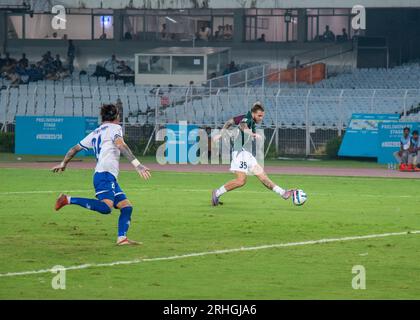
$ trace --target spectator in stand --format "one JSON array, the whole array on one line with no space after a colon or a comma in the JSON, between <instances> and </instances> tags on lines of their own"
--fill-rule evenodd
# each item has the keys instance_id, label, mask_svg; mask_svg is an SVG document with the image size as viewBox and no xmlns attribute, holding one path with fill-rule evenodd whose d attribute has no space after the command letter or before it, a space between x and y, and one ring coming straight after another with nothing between
<instances>
[{"instance_id":1,"label":"spectator in stand","mask_svg":"<svg viewBox=\"0 0 420 320\"><path fill-rule=\"evenodd\" d=\"M22 65L18 65L18 64L16 60L17 59L11 58L9 53L5 53L5 58L1 60L1 65L0 70L1 76L10 81L12 86L18 86L21 82L21 74L24 75L25 69L26 68Z\"/></svg>"},{"instance_id":2,"label":"spectator in stand","mask_svg":"<svg viewBox=\"0 0 420 320\"><path fill-rule=\"evenodd\" d=\"M1 53L0 56L0 71L2 69L5 64L5 59L3 59Z\"/></svg>"},{"instance_id":3,"label":"spectator in stand","mask_svg":"<svg viewBox=\"0 0 420 320\"><path fill-rule=\"evenodd\" d=\"M149 93L153 95L156 95L156 92L159 90L159 91L159 95L163 94L162 93L162 90L160 90L158 89L160 89L160 85L158 83L158 85L150 90Z\"/></svg>"},{"instance_id":4,"label":"spectator in stand","mask_svg":"<svg viewBox=\"0 0 420 320\"><path fill-rule=\"evenodd\" d=\"M204 26L202 27L201 27L199 32L198 34L198 38L201 40L208 41L209 39L209 33Z\"/></svg>"},{"instance_id":5,"label":"spectator in stand","mask_svg":"<svg viewBox=\"0 0 420 320\"><path fill-rule=\"evenodd\" d=\"M93 72L92 76L97 77L109 77L109 73L102 65L102 63L98 62L97 61L96 66L94 73Z\"/></svg>"},{"instance_id":6,"label":"spectator in stand","mask_svg":"<svg viewBox=\"0 0 420 320\"><path fill-rule=\"evenodd\" d=\"M26 69L23 63L20 62L19 61L15 67L15 72L19 74L23 74L26 70Z\"/></svg>"},{"instance_id":7,"label":"spectator in stand","mask_svg":"<svg viewBox=\"0 0 420 320\"><path fill-rule=\"evenodd\" d=\"M16 62L16 59L10 57L10 53L8 52L6 52L5 55L5 61L7 65L7 63L12 64L16 64L17 60Z\"/></svg>"},{"instance_id":8,"label":"spectator in stand","mask_svg":"<svg viewBox=\"0 0 420 320\"><path fill-rule=\"evenodd\" d=\"M222 74L224 75L228 75L230 72L230 64L227 64L225 69L224 70Z\"/></svg>"},{"instance_id":9,"label":"spectator in stand","mask_svg":"<svg viewBox=\"0 0 420 320\"><path fill-rule=\"evenodd\" d=\"M337 38L337 42L345 42L349 40L348 37L348 35L345 28L343 28L342 31L342 35L338 35Z\"/></svg>"},{"instance_id":10,"label":"spectator in stand","mask_svg":"<svg viewBox=\"0 0 420 320\"><path fill-rule=\"evenodd\" d=\"M212 35L212 31L209 25L206 25L205 28L205 30L204 30L206 34L208 40L210 40L210 39Z\"/></svg>"},{"instance_id":11,"label":"spectator in stand","mask_svg":"<svg viewBox=\"0 0 420 320\"><path fill-rule=\"evenodd\" d=\"M266 42L265 38L265 34L263 34L265 33L261 34L261 37L257 39L257 41L262 42Z\"/></svg>"},{"instance_id":12,"label":"spectator in stand","mask_svg":"<svg viewBox=\"0 0 420 320\"><path fill-rule=\"evenodd\" d=\"M42 70L43 74L46 76L55 70L53 64L53 60L50 61L48 54L44 54L42 60L37 63Z\"/></svg>"},{"instance_id":13,"label":"spectator in stand","mask_svg":"<svg viewBox=\"0 0 420 320\"><path fill-rule=\"evenodd\" d=\"M20 82L20 78L18 74L13 72L8 75L7 79L10 80L10 86L15 88L19 86Z\"/></svg>"},{"instance_id":14,"label":"spectator in stand","mask_svg":"<svg viewBox=\"0 0 420 320\"><path fill-rule=\"evenodd\" d=\"M322 40L324 41L328 41L333 42L335 41L335 37L334 33L330 30L329 25L326 25L325 30L323 34Z\"/></svg>"},{"instance_id":15,"label":"spectator in stand","mask_svg":"<svg viewBox=\"0 0 420 320\"><path fill-rule=\"evenodd\" d=\"M27 58L26 59L26 54L24 53L22 53L22 58L17 62L20 64L25 68L28 68L29 64L29 62Z\"/></svg>"},{"instance_id":16,"label":"spectator in stand","mask_svg":"<svg viewBox=\"0 0 420 320\"><path fill-rule=\"evenodd\" d=\"M197 91L194 85L194 81L191 80L185 92L186 98L186 102L189 102L193 100L193 98L197 93Z\"/></svg>"},{"instance_id":17,"label":"spectator in stand","mask_svg":"<svg viewBox=\"0 0 420 320\"><path fill-rule=\"evenodd\" d=\"M238 72L239 70L236 65L234 61L231 61L230 66L229 64L230 73Z\"/></svg>"},{"instance_id":18,"label":"spectator in stand","mask_svg":"<svg viewBox=\"0 0 420 320\"><path fill-rule=\"evenodd\" d=\"M57 73L52 70L48 70L47 74L43 77L47 80L58 80L58 78Z\"/></svg>"},{"instance_id":19,"label":"spectator in stand","mask_svg":"<svg viewBox=\"0 0 420 320\"><path fill-rule=\"evenodd\" d=\"M230 64L227 64L225 70L223 71L223 75L225 75L239 71L239 70L235 64L235 62L233 61L231 61Z\"/></svg>"},{"instance_id":20,"label":"spectator in stand","mask_svg":"<svg viewBox=\"0 0 420 320\"><path fill-rule=\"evenodd\" d=\"M191 80L189 83L189 85L190 91L193 96L196 95L197 95L197 90L195 86L194 81Z\"/></svg>"},{"instance_id":21,"label":"spectator in stand","mask_svg":"<svg viewBox=\"0 0 420 320\"><path fill-rule=\"evenodd\" d=\"M125 63L126 62L122 60L119 62L119 66L117 67L118 71L118 74L132 74L135 72Z\"/></svg>"},{"instance_id":22,"label":"spectator in stand","mask_svg":"<svg viewBox=\"0 0 420 320\"><path fill-rule=\"evenodd\" d=\"M218 26L218 30L216 30L214 36L216 40L219 40L223 39L224 35L224 27L220 25Z\"/></svg>"},{"instance_id":23,"label":"spectator in stand","mask_svg":"<svg viewBox=\"0 0 420 320\"><path fill-rule=\"evenodd\" d=\"M53 62L54 60L52 56L50 51L47 51L42 57L41 63L45 65L47 65Z\"/></svg>"},{"instance_id":24,"label":"spectator in stand","mask_svg":"<svg viewBox=\"0 0 420 320\"><path fill-rule=\"evenodd\" d=\"M346 31L346 28L344 28L342 29L342 33L341 37L342 41L348 41L349 37L348 39L348 35Z\"/></svg>"},{"instance_id":25,"label":"spectator in stand","mask_svg":"<svg viewBox=\"0 0 420 320\"><path fill-rule=\"evenodd\" d=\"M57 71L62 69L63 65L59 54L56 54L56 58L55 59L52 63L53 66Z\"/></svg>"},{"instance_id":26,"label":"spectator in stand","mask_svg":"<svg viewBox=\"0 0 420 320\"><path fill-rule=\"evenodd\" d=\"M68 69L67 69L63 67L58 71L59 73L60 79L64 79L65 78L71 76L71 75ZM83 72L82 70L81 73Z\"/></svg>"},{"instance_id":27,"label":"spectator in stand","mask_svg":"<svg viewBox=\"0 0 420 320\"><path fill-rule=\"evenodd\" d=\"M4 61L5 65L1 68L2 76L10 80L12 85L18 85L23 83L25 84L32 81L36 81L46 79L57 80L65 78L69 75L68 70L64 69L59 55L57 55L55 60L52 58L50 50L42 56L42 59L35 64L31 64L28 68L28 60L24 52L19 62L7 55Z\"/></svg>"},{"instance_id":28,"label":"spectator in stand","mask_svg":"<svg viewBox=\"0 0 420 320\"><path fill-rule=\"evenodd\" d=\"M287 69L295 68L296 66L295 59L294 61L294 56L292 56L289 61L287 65Z\"/></svg>"},{"instance_id":29,"label":"spectator in stand","mask_svg":"<svg viewBox=\"0 0 420 320\"><path fill-rule=\"evenodd\" d=\"M168 38L168 34L166 26L166 23L162 24L160 32L160 35L162 40L166 40Z\"/></svg>"},{"instance_id":30,"label":"spectator in stand","mask_svg":"<svg viewBox=\"0 0 420 320\"><path fill-rule=\"evenodd\" d=\"M15 67L16 63L14 63L12 59L6 59L8 58L4 59L5 62L1 70L1 72L3 72L8 76L13 72Z\"/></svg>"},{"instance_id":31,"label":"spectator in stand","mask_svg":"<svg viewBox=\"0 0 420 320\"><path fill-rule=\"evenodd\" d=\"M41 80L43 79L43 75L41 71L35 64L31 64L29 69L27 71L28 77L29 75L29 80L30 82L35 81Z\"/></svg>"},{"instance_id":32,"label":"spectator in stand","mask_svg":"<svg viewBox=\"0 0 420 320\"><path fill-rule=\"evenodd\" d=\"M69 40L68 43L67 57L68 59L68 67L70 74L72 74L74 70L75 49L75 47L72 40Z\"/></svg>"},{"instance_id":33,"label":"spectator in stand","mask_svg":"<svg viewBox=\"0 0 420 320\"><path fill-rule=\"evenodd\" d=\"M126 40L132 40L132 35L128 30L126 33L125 31L124 38Z\"/></svg>"},{"instance_id":34,"label":"spectator in stand","mask_svg":"<svg viewBox=\"0 0 420 320\"><path fill-rule=\"evenodd\" d=\"M231 40L233 36L233 26L228 24L226 24L224 30L224 39L227 40Z\"/></svg>"},{"instance_id":35,"label":"spectator in stand","mask_svg":"<svg viewBox=\"0 0 420 320\"><path fill-rule=\"evenodd\" d=\"M20 83L23 84L27 84L29 81L29 76L28 71L24 64L24 62L18 62L18 63L15 69L16 74L20 77Z\"/></svg>"},{"instance_id":36,"label":"spectator in stand","mask_svg":"<svg viewBox=\"0 0 420 320\"><path fill-rule=\"evenodd\" d=\"M111 73L116 74L118 66L119 66L119 62L116 58L116 55L114 54L112 54L111 58L105 61L104 66L104 67L107 71Z\"/></svg>"},{"instance_id":37,"label":"spectator in stand","mask_svg":"<svg viewBox=\"0 0 420 320\"><path fill-rule=\"evenodd\" d=\"M261 34L261 37L256 40L260 42L265 42L265 33Z\"/></svg>"}]
</instances>

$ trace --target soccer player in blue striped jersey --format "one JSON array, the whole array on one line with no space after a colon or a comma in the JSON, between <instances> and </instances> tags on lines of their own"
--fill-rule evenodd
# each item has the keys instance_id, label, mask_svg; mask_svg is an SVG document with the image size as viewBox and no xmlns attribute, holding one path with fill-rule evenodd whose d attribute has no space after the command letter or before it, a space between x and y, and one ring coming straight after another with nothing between
<instances>
[{"instance_id":1,"label":"soccer player in blue striped jersey","mask_svg":"<svg viewBox=\"0 0 420 320\"><path fill-rule=\"evenodd\" d=\"M115 208L120 210L118 229L117 245L125 245L140 244L138 242L128 239L127 234L130 225L133 208L131 203L127 198L124 192L120 187L117 181L119 170L119 162L121 153L128 159L142 178L148 180L151 176L148 168L140 163L133 154L123 139L122 129L120 125L119 112L118 108L112 104L101 106L101 113L102 123L101 125L68 151L63 161L58 165L52 168L52 172L60 172L65 170L68 163L79 151L93 149L97 161L93 178L93 182L96 193L96 199L90 199L70 196L62 193L57 200L55 206L55 210L59 210L66 205L77 205L90 210L96 211L102 214L109 214Z\"/></svg>"}]
</instances>

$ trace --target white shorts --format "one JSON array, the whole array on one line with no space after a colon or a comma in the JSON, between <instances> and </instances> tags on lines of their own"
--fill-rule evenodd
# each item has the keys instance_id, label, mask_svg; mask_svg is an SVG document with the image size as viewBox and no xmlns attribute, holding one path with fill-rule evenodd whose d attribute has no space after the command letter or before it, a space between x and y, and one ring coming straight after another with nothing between
<instances>
[{"instance_id":1,"label":"white shorts","mask_svg":"<svg viewBox=\"0 0 420 320\"><path fill-rule=\"evenodd\" d=\"M258 165L256 158L249 152L244 150L239 152L235 150L232 154L232 159L231 164L230 171L234 172L237 171L246 173L248 175L253 174L256 165Z\"/></svg>"}]
</instances>

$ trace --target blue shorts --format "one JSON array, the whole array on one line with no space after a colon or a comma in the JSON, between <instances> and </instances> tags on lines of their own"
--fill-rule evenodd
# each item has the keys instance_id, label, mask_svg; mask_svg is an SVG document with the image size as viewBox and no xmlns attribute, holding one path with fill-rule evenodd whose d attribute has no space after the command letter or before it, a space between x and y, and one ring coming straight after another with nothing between
<instances>
[{"instance_id":1,"label":"blue shorts","mask_svg":"<svg viewBox=\"0 0 420 320\"><path fill-rule=\"evenodd\" d=\"M111 173L107 172L96 172L93 178L93 182L96 194L96 198L100 200L107 199L114 201L114 206L116 209L116 205L127 198L125 194L120 187L115 177Z\"/></svg>"}]
</instances>

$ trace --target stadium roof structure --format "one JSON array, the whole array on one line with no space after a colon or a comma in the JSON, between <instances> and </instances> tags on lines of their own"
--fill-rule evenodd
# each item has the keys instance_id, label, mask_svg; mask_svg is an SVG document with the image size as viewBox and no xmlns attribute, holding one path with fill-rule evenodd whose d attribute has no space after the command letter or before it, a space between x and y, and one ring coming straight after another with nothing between
<instances>
[{"instance_id":1,"label":"stadium roof structure","mask_svg":"<svg viewBox=\"0 0 420 320\"><path fill-rule=\"evenodd\" d=\"M26 0L35 12L50 11L52 6L57 5L62 5L68 9L74 8L95 9L194 9L261 9L266 8L277 9L320 8L351 8L356 5L361 5L367 8L383 8L420 7L420 0L357 0L302 0L298 1L294 0L244 0L240 1L232 0L144 0L46 0L30 1ZM0 0L0 4L22 4L25 0Z\"/></svg>"}]
</instances>

